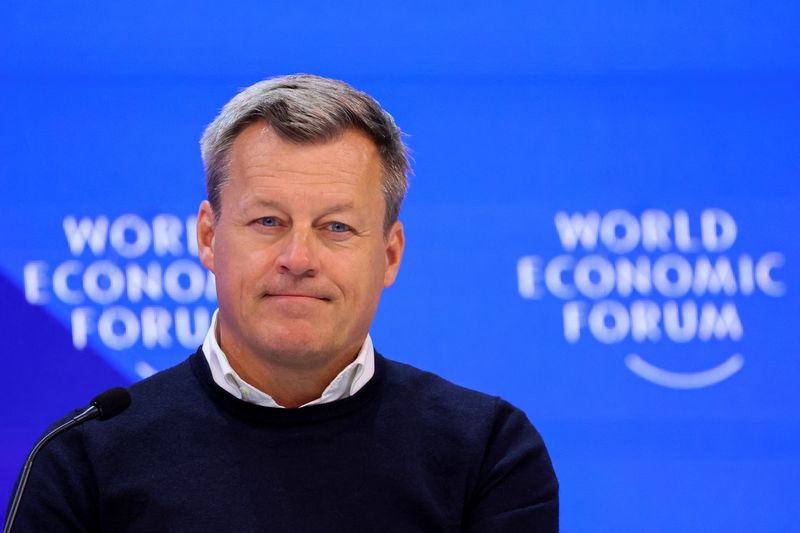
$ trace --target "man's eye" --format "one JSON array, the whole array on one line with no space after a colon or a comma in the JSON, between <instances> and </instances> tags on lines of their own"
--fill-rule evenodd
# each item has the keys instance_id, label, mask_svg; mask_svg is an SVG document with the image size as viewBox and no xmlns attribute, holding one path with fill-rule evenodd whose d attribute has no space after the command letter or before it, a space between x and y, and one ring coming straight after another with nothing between
<instances>
[{"instance_id":1,"label":"man's eye","mask_svg":"<svg viewBox=\"0 0 800 533\"><path fill-rule=\"evenodd\" d=\"M328 226L331 231L335 233L342 233L347 232L353 230L350 226L346 224L338 222L331 222Z\"/></svg>"},{"instance_id":2,"label":"man's eye","mask_svg":"<svg viewBox=\"0 0 800 533\"><path fill-rule=\"evenodd\" d=\"M269 227L274 227L279 225L279 220L275 217L263 217L259 219L258 220L258 221L261 225Z\"/></svg>"}]
</instances>

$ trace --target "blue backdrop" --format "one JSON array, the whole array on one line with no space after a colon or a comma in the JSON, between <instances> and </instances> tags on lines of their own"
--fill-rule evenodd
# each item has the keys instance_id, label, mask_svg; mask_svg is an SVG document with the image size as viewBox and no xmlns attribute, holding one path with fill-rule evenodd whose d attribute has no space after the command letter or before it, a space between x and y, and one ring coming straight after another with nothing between
<instances>
[{"instance_id":1,"label":"blue backdrop","mask_svg":"<svg viewBox=\"0 0 800 533\"><path fill-rule=\"evenodd\" d=\"M408 244L398 283L385 293L372 333L379 351L474 388L503 396L524 409L547 441L562 487L563 531L787 531L800 528L796 506L800 474L799 241L795 234L800 192L800 6L794 2L552 2L364 4L354 3L119 3L25 1L0 6L0 173L4 227L0 265L2 372L0 395L0 499L6 500L28 448L46 425L109 386L132 382L181 360L200 343L214 300L213 283L198 266L190 235L196 208L205 194L197 139L218 110L238 89L275 74L308 72L340 78L378 98L408 134L416 171L403 212Z\"/></svg>"}]
</instances>

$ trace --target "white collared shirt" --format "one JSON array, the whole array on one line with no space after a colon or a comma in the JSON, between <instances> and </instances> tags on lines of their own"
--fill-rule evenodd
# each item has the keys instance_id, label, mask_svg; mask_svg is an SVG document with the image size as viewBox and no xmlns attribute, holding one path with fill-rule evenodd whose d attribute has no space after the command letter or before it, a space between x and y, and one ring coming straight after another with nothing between
<instances>
[{"instance_id":1,"label":"white collared shirt","mask_svg":"<svg viewBox=\"0 0 800 533\"><path fill-rule=\"evenodd\" d=\"M219 345L216 336L218 309L213 315L209 329L203 344L202 349L210 368L215 383L237 398L247 402L262 406L283 408L270 395L260 390L243 380L230 365L227 357ZM302 407L330 402L351 396L361 389L374 375L375 365L374 347L371 338L368 334L355 360L344 368L331 382L325 389L320 397L301 406Z\"/></svg>"}]
</instances>

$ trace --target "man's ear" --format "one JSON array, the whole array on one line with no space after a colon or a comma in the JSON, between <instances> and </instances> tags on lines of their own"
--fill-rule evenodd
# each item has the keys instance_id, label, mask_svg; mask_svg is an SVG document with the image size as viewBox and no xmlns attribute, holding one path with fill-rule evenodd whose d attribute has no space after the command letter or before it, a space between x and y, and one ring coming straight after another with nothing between
<instances>
[{"instance_id":1,"label":"man's ear","mask_svg":"<svg viewBox=\"0 0 800 533\"><path fill-rule=\"evenodd\" d=\"M208 200L204 200L200 205L197 219L196 234L197 232L198 255L201 263L212 272L215 270L214 259L215 214L212 207Z\"/></svg>"},{"instance_id":2,"label":"man's ear","mask_svg":"<svg viewBox=\"0 0 800 533\"><path fill-rule=\"evenodd\" d=\"M385 240L386 244L385 250L386 254L386 267L384 277L384 287L388 287L393 284L397 276L403 253L405 241L402 223L395 221L391 228Z\"/></svg>"}]
</instances>

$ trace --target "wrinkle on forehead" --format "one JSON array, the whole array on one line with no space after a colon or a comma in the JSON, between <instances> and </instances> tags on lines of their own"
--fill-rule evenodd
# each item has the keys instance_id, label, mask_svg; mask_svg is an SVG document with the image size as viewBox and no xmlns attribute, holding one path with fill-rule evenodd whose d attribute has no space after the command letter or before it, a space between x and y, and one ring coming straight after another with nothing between
<instances>
[{"instance_id":1,"label":"wrinkle on forehead","mask_svg":"<svg viewBox=\"0 0 800 533\"><path fill-rule=\"evenodd\" d=\"M376 146L366 135L357 130L347 130L340 136L328 142L301 144L283 140L270 127L260 124L253 124L241 132L234 142L232 148L229 172L238 174L237 170L243 170L247 176L255 172L276 172L289 177L330 177L339 173L349 174L364 171L379 175L381 170L380 157ZM244 161L248 162L247 168L241 168Z\"/></svg>"}]
</instances>

